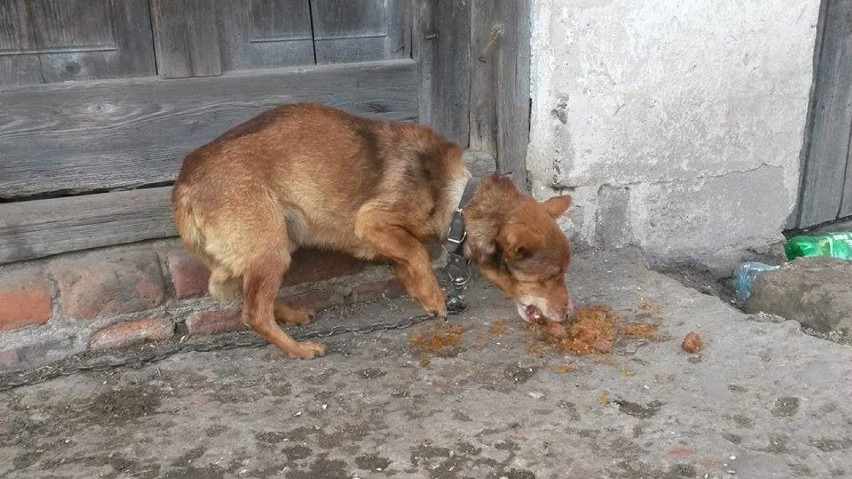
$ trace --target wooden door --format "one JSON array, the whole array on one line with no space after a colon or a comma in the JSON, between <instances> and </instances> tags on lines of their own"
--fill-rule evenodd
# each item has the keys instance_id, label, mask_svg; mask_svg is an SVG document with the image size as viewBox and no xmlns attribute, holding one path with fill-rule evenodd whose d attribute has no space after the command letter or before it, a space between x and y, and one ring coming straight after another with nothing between
<instances>
[{"instance_id":1,"label":"wooden door","mask_svg":"<svg viewBox=\"0 0 852 479\"><path fill-rule=\"evenodd\" d=\"M411 54L409 1L401 0L1 0L0 5L0 264L63 252L175 235L168 201L169 193L183 157L190 151L266 108L283 103L318 101L377 118L412 121L418 119L417 70Z\"/></svg>"}]
</instances>

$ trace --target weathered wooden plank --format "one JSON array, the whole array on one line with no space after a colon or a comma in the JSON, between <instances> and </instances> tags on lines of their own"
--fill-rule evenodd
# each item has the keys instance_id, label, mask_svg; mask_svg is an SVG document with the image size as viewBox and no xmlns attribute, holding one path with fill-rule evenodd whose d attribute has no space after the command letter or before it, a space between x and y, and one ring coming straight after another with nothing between
<instances>
[{"instance_id":1,"label":"weathered wooden plank","mask_svg":"<svg viewBox=\"0 0 852 479\"><path fill-rule=\"evenodd\" d=\"M848 68L852 60L852 1L829 0L826 6L824 35L815 78L815 102L813 108L813 121L808 152L803 173L799 227L804 228L836 219L840 212L844 186L852 120L852 69Z\"/></svg>"},{"instance_id":2,"label":"weathered wooden plank","mask_svg":"<svg viewBox=\"0 0 852 479\"><path fill-rule=\"evenodd\" d=\"M469 144L470 50L470 0L445 1L431 0L414 0L413 12L412 53L417 62L420 85L420 121L431 126L444 135L465 147Z\"/></svg>"},{"instance_id":3,"label":"weathered wooden plank","mask_svg":"<svg viewBox=\"0 0 852 479\"><path fill-rule=\"evenodd\" d=\"M529 136L529 69L530 41L529 10L529 0L473 0L471 17L472 57L471 67L470 148L495 154L500 173L511 173L513 179L519 187L526 188L526 153Z\"/></svg>"},{"instance_id":4,"label":"weathered wooden plank","mask_svg":"<svg viewBox=\"0 0 852 479\"><path fill-rule=\"evenodd\" d=\"M308 0L251 0L251 12L250 37L252 41L267 41L311 38L311 30L310 7Z\"/></svg>"},{"instance_id":5,"label":"weathered wooden plank","mask_svg":"<svg viewBox=\"0 0 852 479\"><path fill-rule=\"evenodd\" d=\"M0 264L43 257L66 252L172 236L176 235L171 214L169 201L171 187L156 188L73 197L0 204Z\"/></svg>"},{"instance_id":6,"label":"weathered wooden plank","mask_svg":"<svg viewBox=\"0 0 852 479\"><path fill-rule=\"evenodd\" d=\"M794 208L788 217L785 224L785 229L790 230L798 228L802 205L801 198L802 198L805 173L807 158L811 142L811 133L813 129L814 118L817 112L815 111L816 97L812 92L809 99L808 112L804 129L804 137L803 146L799 154L799 160L800 172L798 181L797 200ZM827 2L821 2L819 10L816 28L815 43L813 59L813 68L815 75L818 70L824 37Z\"/></svg>"},{"instance_id":7,"label":"weathered wooden plank","mask_svg":"<svg viewBox=\"0 0 852 479\"><path fill-rule=\"evenodd\" d=\"M498 92L496 79L497 75L498 54L506 29L500 14L499 4L503 1L474 0L471 7L471 82L470 105L470 149L486 152L497 156L497 114L496 109Z\"/></svg>"},{"instance_id":8,"label":"weathered wooden plank","mask_svg":"<svg viewBox=\"0 0 852 479\"><path fill-rule=\"evenodd\" d=\"M176 236L170 204L171 187L158 187L138 190L105 193L81 196L0 204L0 264L39 258L56 254L94 248ZM466 153L464 157L469 169L475 177L481 178L495 170L494 158L486 154Z\"/></svg>"},{"instance_id":9,"label":"weathered wooden plank","mask_svg":"<svg viewBox=\"0 0 852 479\"><path fill-rule=\"evenodd\" d=\"M524 190L528 189L526 163L527 150L529 139L530 99L530 51L531 45L530 0L508 0L500 2L505 29L499 51L497 67L497 103L496 107L497 121L497 163L499 172L510 174L518 187Z\"/></svg>"},{"instance_id":10,"label":"weathered wooden plank","mask_svg":"<svg viewBox=\"0 0 852 479\"><path fill-rule=\"evenodd\" d=\"M41 72L46 82L56 82L148 76L156 74L148 5L145 0L72 0L41 0L32 9L32 21L36 28Z\"/></svg>"},{"instance_id":11,"label":"weathered wooden plank","mask_svg":"<svg viewBox=\"0 0 852 479\"><path fill-rule=\"evenodd\" d=\"M399 58L406 57L406 33L405 26L408 21L406 4L409 0L351 0L344 2L333 0L311 0L317 63L337 63Z\"/></svg>"},{"instance_id":12,"label":"weathered wooden plank","mask_svg":"<svg viewBox=\"0 0 852 479\"><path fill-rule=\"evenodd\" d=\"M165 78L176 78L214 76L222 73L215 4L208 0L151 0L150 4L154 35L158 76Z\"/></svg>"},{"instance_id":13,"label":"weathered wooden plank","mask_svg":"<svg viewBox=\"0 0 852 479\"><path fill-rule=\"evenodd\" d=\"M416 73L413 60L393 60L353 65L335 65L269 70L218 77L161 81L156 79L31 86L0 90L0 143L3 147L3 160L0 164L0 198L24 197L47 192L80 192L164 183L175 179L182 157L194 148L211 140L233 126L276 104L315 101L340 107L352 112L387 119L412 120L417 118Z\"/></svg>"},{"instance_id":14,"label":"weathered wooden plank","mask_svg":"<svg viewBox=\"0 0 852 479\"><path fill-rule=\"evenodd\" d=\"M74 48L99 48L116 49L115 39L113 35L111 7L109 0L39 0L33 9L34 13L32 20L39 36L39 48L45 51Z\"/></svg>"},{"instance_id":15,"label":"weathered wooden plank","mask_svg":"<svg viewBox=\"0 0 852 479\"><path fill-rule=\"evenodd\" d=\"M311 25L309 0L251 0L249 9L245 2L237 2L230 0L217 0L216 3L223 71L233 71L263 68L277 68L298 65L310 65L315 64Z\"/></svg>"},{"instance_id":16,"label":"weathered wooden plank","mask_svg":"<svg viewBox=\"0 0 852 479\"><path fill-rule=\"evenodd\" d=\"M497 171L497 164L494 156L486 152L472 151L466 151L463 156L465 162L468 169L474 178L483 178L488 175Z\"/></svg>"},{"instance_id":17,"label":"weathered wooden plank","mask_svg":"<svg viewBox=\"0 0 852 479\"><path fill-rule=\"evenodd\" d=\"M0 85L8 85L40 83L44 81L41 75L36 39L24 0L9 0L0 3Z\"/></svg>"}]
</instances>

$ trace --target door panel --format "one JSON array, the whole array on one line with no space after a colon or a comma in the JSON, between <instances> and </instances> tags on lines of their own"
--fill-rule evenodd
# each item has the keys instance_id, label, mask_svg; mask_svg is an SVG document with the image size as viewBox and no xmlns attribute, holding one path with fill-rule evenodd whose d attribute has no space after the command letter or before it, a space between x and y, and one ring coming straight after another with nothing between
<instances>
[{"instance_id":1,"label":"door panel","mask_svg":"<svg viewBox=\"0 0 852 479\"><path fill-rule=\"evenodd\" d=\"M148 76L156 74L147 0L6 0L0 7L0 85L41 83Z\"/></svg>"},{"instance_id":2,"label":"door panel","mask_svg":"<svg viewBox=\"0 0 852 479\"><path fill-rule=\"evenodd\" d=\"M223 70L228 71L283 67L297 65L310 65L315 63L311 24L309 0L245 0L241 1L217 0L217 8Z\"/></svg>"},{"instance_id":3,"label":"door panel","mask_svg":"<svg viewBox=\"0 0 852 479\"><path fill-rule=\"evenodd\" d=\"M216 76L222 73L215 7L209 0L151 0L151 11L155 42L158 75L163 78L174 78Z\"/></svg>"},{"instance_id":4,"label":"door panel","mask_svg":"<svg viewBox=\"0 0 852 479\"><path fill-rule=\"evenodd\" d=\"M42 83L41 72L37 52L37 46L34 32L24 4L24 0L8 0L0 3L0 85Z\"/></svg>"},{"instance_id":5,"label":"door panel","mask_svg":"<svg viewBox=\"0 0 852 479\"><path fill-rule=\"evenodd\" d=\"M339 63L397 58L402 58L407 55L405 32L405 2L384 0L351 0L343 2L332 0L311 0L317 63Z\"/></svg>"}]
</instances>

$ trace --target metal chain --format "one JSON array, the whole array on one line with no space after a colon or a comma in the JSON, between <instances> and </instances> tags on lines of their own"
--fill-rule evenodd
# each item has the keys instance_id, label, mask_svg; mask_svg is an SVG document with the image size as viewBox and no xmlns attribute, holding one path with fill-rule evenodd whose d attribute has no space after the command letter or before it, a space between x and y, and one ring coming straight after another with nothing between
<instances>
[{"instance_id":1,"label":"metal chain","mask_svg":"<svg viewBox=\"0 0 852 479\"><path fill-rule=\"evenodd\" d=\"M66 366L46 366L29 371L0 375L0 392L4 392L25 386L38 384L61 377L84 373L100 373L123 367L138 369L161 361L177 354L193 352L210 352L264 346L270 344L264 338L258 336L249 338L232 340L227 343L197 344L179 343L143 356L135 356L113 361L104 361L95 363ZM420 314L395 322L378 322L363 326L348 326L340 325L325 329L292 334L294 340L301 341L318 338L326 338L343 334L368 334L380 331L403 330L424 322L436 319L435 315ZM451 257L451 261L446 270L450 283L447 299L448 314L455 315L467 310L463 293L470 279L470 270L466 263L461 267L456 259Z\"/></svg>"}]
</instances>

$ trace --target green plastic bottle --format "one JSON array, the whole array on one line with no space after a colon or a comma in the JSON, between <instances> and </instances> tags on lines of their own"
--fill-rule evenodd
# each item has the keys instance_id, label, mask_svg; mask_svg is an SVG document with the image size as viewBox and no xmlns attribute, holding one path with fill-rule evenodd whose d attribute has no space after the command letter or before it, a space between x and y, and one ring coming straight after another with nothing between
<instances>
[{"instance_id":1,"label":"green plastic bottle","mask_svg":"<svg viewBox=\"0 0 852 479\"><path fill-rule=\"evenodd\" d=\"M822 235L808 236L797 236L790 239L784 244L785 251L788 261L798 257L805 257L828 256L845 260L852 260L852 232L836 232Z\"/></svg>"}]
</instances>

